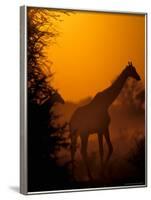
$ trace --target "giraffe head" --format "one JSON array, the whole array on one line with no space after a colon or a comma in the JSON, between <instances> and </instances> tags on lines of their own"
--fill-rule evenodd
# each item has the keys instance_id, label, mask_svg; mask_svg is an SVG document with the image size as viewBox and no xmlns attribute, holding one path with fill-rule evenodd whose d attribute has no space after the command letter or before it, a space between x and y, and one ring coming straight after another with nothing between
<instances>
[{"instance_id":1,"label":"giraffe head","mask_svg":"<svg viewBox=\"0 0 151 200\"><path fill-rule=\"evenodd\" d=\"M128 77L131 77L138 81L141 80L140 76L139 75L136 70L136 69L132 64L132 62L128 62L128 66L127 64L125 71Z\"/></svg>"}]
</instances>

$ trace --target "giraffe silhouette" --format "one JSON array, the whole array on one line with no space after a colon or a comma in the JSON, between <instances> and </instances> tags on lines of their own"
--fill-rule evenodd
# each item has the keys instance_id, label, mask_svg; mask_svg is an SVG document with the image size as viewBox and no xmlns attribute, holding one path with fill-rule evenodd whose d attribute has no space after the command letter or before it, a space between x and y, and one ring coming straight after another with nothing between
<instances>
[{"instance_id":1,"label":"giraffe silhouette","mask_svg":"<svg viewBox=\"0 0 151 200\"><path fill-rule=\"evenodd\" d=\"M97 93L90 103L84 106L80 107L74 112L72 116L69 124L71 136L71 156L72 168L73 178L74 176L74 170L75 166L74 164L74 160L76 149L77 137L80 136L81 140L81 154L83 158L84 162L86 166L89 179L92 179L92 177L88 163L87 146L88 142L88 138L90 134L97 133L98 137L99 145L99 150L101 165L102 170L103 168L103 164L107 163L109 160L111 156L113 151L113 147L110 139L109 126L111 119L109 115L109 108L118 96L126 81L129 77L136 79L137 81L141 80L141 79L132 63L133 62L128 62L128 64L111 86L102 91ZM103 159L103 135L104 135L106 142L108 146L108 153L104 163Z\"/></svg>"}]
</instances>

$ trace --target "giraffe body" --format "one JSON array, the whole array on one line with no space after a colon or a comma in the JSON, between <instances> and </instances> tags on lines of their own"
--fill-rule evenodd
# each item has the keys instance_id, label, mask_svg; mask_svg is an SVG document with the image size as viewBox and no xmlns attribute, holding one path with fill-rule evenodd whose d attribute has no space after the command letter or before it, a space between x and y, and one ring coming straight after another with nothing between
<instances>
[{"instance_id":1,"label":"giraffe body","mask_svg":"<svg viewBox=\"0 0 151 200\"><path fill-rule=\"evenodd\" d=\"M110 121L110 117L108 113L108 109L104 108L106 107L98 109L97 107L92 104L94 103L90 103L77 109L74 113L72 117L70 122L71 126L71 132L77 131L82 134L92 134L97 133L104 130L109 124Z\"/></svg>"}]
</instances>

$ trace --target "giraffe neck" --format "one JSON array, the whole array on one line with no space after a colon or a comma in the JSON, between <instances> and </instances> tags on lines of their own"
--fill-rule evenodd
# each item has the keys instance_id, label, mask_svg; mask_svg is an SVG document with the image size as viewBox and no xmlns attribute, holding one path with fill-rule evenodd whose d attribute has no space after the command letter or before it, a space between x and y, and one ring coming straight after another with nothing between
<instances>
[{"instance_id":1,"label":"giraffe neck","mask_svg":"<svg viewBox=\"0 0 151 200\"><path fill-rule=\"evenodd\" d=\"M119 76L110 87L109 87L103 91L96 94L96 95L92 100L90 104L93 108L94 110L94 108L99 111L99 108L101 108L101 113L103 108L104 110L105 108L105 110L109 108L110 106L118 96L121 91L121 90L123 87L128 77L126 72L125 74L125 70L123 70L121 74Z\"/></svg>"},{"instance_id":2,"label":"giraffe neck","mask_svg":"<svg viewBox=\"0 0 151 200\"><path fill-rule=\"evenodd\" d=\"M124 70L114 82L107 90L108 95L107 93L109 104L110 106L118 96L120 93L128 77L125 73L125 72Z\"/></svg>"}]
</instances>

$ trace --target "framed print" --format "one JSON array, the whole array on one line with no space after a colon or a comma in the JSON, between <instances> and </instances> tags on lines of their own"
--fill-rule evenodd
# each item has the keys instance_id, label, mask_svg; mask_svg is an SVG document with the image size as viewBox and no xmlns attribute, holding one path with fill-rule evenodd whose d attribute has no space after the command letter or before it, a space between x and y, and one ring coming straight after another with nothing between
<instances>
[{"instance_id":1,"label":"framed print","mask_svg":"<svg viewBox=\"0 0 151 200\"><path fill-rule=\"evenodd\" d=\"M21 112L20 129L20 193L27 194L53 192L76 191L136 187L143 187L147 185L147 167L146 163L147 147L146 118L146 71L147 67L146 56L146 29L147 13L127 13L84 10L63 9L36 7L29 7L23 6L20 11L20 42L21 46L20 57L21 71L20 80L20 108Z\"/></svg>"}]
</instances>

